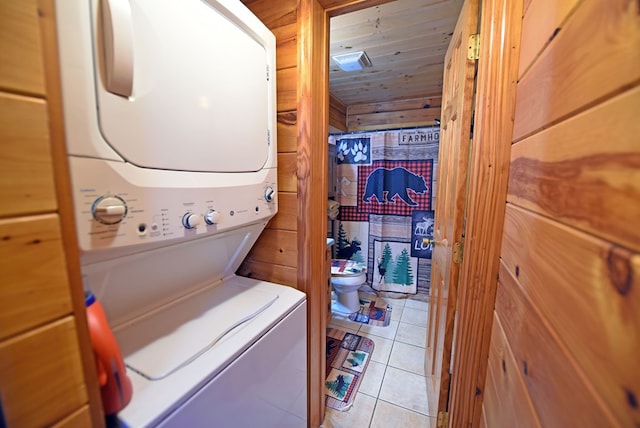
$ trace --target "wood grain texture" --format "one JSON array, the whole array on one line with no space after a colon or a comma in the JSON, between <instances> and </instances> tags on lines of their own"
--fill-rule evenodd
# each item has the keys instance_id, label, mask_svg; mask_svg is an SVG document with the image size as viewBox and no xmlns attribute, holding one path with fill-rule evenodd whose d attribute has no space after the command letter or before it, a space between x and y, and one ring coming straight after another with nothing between
<instances>
[{"instance_id":1,"label":"wood grain texture","mask_svg":"<svg viewBox=\"0 0 640 428\"><path fill-rule=\"evenodd\" d=\"M79 353L74 318L67 317L53 323L0 343L0 392L3 398L4 416L9 427L44 426L51 425L75 411L88 401Z\"/></svg>"},{"instance_id":2,"label":"wood grain texture","mask_svg":"<svg viewBox=\"0 0 640 428\"><path fill-rule=\"evenodd\" d=\"M0 270L2 277L0 284L0 339L22 332L71 313L72 305L68 284L64 249L62 242L58 216L54 213L35 217L24 217L0 220Z\"/></svg>"},{"instance_id":3,"label":"wood grain texture","mask_svg":"<svg viewBox=\"0 0 640 428\"><path fill-rule=\"evenodd\" d=\"M640 408L632 406L640 395L640 372L636 368L640 351L640 254L631 252L608 242L565 226L549 219L508 204L505 221L502 256L505 267L516 275L524 293L561 340L595 389L622 426L634 426L640 424Z\"/></svg>"},{"instance_id":4,"label":"wood grain texture","mask_svg":"<svg viewBox=\"0 0 640 428\"><path fill-rule=\"evenodd\" d=\"M278 153L295 153L297 150L297 111L286 112L278 113L277 118L277 143Z\"/></svg>"},{"instance_id":5,"label":"wood grain texture","mask_svg":"<svg viewBox=\"0 0 640 428\"><path fill-rule=\"evenodd\" d=\"M483 404L482 410L482 414L481 416L479 428L487 428L489 427L487 423L487 417L484 405Z\"/></svg>"},{"instance_id":6,"label":"wood grain texture","mask_svg":"<svg viewBox=\"0 0 640 428\"><path fill-rule=\"evenodd\" d=\"M399 111L374 113L353 115L349 113L348 120L348 131L357 131L416 127L435 125L435 119L441 118L441 112L440 108L429 108L427 109L418 109Z\"/></svg>"},{"instance_id":7,"label":"wood grain texture","mask_svg":"<svg viewBox=\"0 0 640 428\"><path fill-rule=\"evenodd\" d=\"M299 249L298 266L298 287L307 294L308 312L308 344L309 426L319 426L324 419L325 403L324 393L326 342L326 313L327 303L326 286L328 273L325 268L327 225L327 205L328 185L326 177L328 168L328 152L327 148L329 97L327 74L328 40L329 22L324 10L316 0L300 0L298 20L299 24L298 127L298 226L297 245Z\"/></svg>"},{"instance_id":8,"label":"wood grain texture","mask_svg":"<svg viewBox=\"0 0 640 428\"><path fill-rule=\"evenodd\" d=\"M295 232L297 229L297 196L295 193L285 192L278 192L278 212L275 217L271 219L267 226L270 229L281 229Z\"/></svg>"},{"instance_id":9,"label":"wood grain texture","mask_svg":"<svg viewBox=\"0 0 640 428\"><path fill-rule=\"evenodd\" d=\"M637 82L640 78L640 6L637 1L623 0L585 0L567 21L563 28L518 84L516 114L513 137L516 141L587 107L605 97L609 97Z\"/></svg>"},{"instance_id":10,"label":"wood grain texture","mask_svg":"<svg viewBox=\"0 0 640 428\"><path fill-rule=\"evenodd\" d=\"M32 95L41 96L45 94L42 51L40 35L38 24L38 12L35 0L2 0L0 4L0 90L7 90Z\"/></svg>"},{"instance_id":11,"label":"wood grain texture","mask_svg":"<svg viewBox=\"0 0 640 428\"><path fill-rule=\"evenodd\" d=\"M236 273L242 276L285 285L297 288L297 271L296 267L278 265L271 262L265 262L252 259L248 256L244 261Z\"/></svg>"},{"instance_id":12,"label":"wood grain texture","mask_svg":"<svg viewBox=\"0 0 640 428\"><path fill-rule=\"evenodd\" d=\"M445 58L442 101L443 108L438 164L437 192L433 238L436 242L433 248L429 308L429 313L435 313L430 319L435 324L428 329L430 347L425 350L425 361L430 360L431 366L425 366L425 374L431 377L427 395L437 397L437 407L430 406L431 415L446 411L449 399L450 373L460 269L460 264L453 261L453 250L455 243L463 243L467 191L471 128L473 113L476 62L467 57L467 43L469 36L477 31L478 24L479 4L478 0L465 0L453 33Z\"/></svg>"},{"instance_id":13,"label":"wood grain texture","mask_svg":"<svg viewBox=\"0 0 640 428\"><path fill-rule=\"evenodd\" d=\"M297 15L297 6L298 0L280 0L276 1L262 0L241 0L267 27L271 29L296 23Z\"/></svg>"},{"instance_id":14,"label":"wood grain texture","mask_svg":"<svg viewBox=\"0 0 640 428\"><path fill-rule=\"evenodd\" d=\"M340 69L334 61L330 60L330 92L348 106L360 104L417 98L442 93L442 73L445 54L462 5L462 0L403 0L370 7L351 13L331 18L330 57L355 51L365 51L371 60L372 66L356 72L346 72Z\"/></svg>"},{"instance_id":15,"label":"wood grain texture","mask_svg":"<svg viewBox=\"0 0 640 428\"><path fill-rule=\"evenodd\" d=\"M559 427L578 426L609 427L618 426L597 395L589 380L589 376L579 369L570 354L571 350L561 342L523 292L522 288L507 266L502 264L496 302L496 309L507 340L514 355L542 427Z\"/></svg>"},{"instance_id":16,"label":"wood grain texture","mask_svg":"<svg viewBox=\"0 0 640 428\"><path fill-rule=\"evenodd\" d=\"M91 414L89 408L89 406L85 405L78 410L57 423L50 428L85 428L90 427L96 425L92 425Z\"/></svg>"},{"instance_id":17,"label":"wood grain texture","mask_svg":"<svg viewBox=\"0 0 640 428\"><path fill-rule=\"evenodd\" d=\"M393 101L374 103L352 105L348 107L348 114L353 115L388 112L393 112L410 110L425 109L441 107L442 99L441 95L426 97L412 99L408 99L397 101Z\"/></svg>"},{"instance_id":18,"label":"wood grain texture","mask_svg":"<svg viewBox=\"0 0 640 428\"><path fill-rule=\"evenodd\" d=\"M62 102L57 36L55 20L55 0L38 0L38 6L45 67L45 80L49 121L49 129L59 215L66 262L69 289L72 301L78 342L86 387L92 428L100 428L105 425L95 363L95 357L89 335L85 305L83 282L81 274L69 169L67 163Z\"/></svg>"},{"instance_id":19,"label":"wood grain texture","mask_svg":"<svg viewBox=\"0 0 640 428\"><path fill-rule=\"evenodd\" d=\"M488 422L501 424L504 417L504 397L498 389L496 379L493 367L490 363L487 368L487 374L485 384L485 400L483 400L482 411L482 415L480 419L480 424L489 427L496 425L488 425Z\"/></svg>"},{"instance_id":20,"label":"wood grain texture","mask_svg":"<svg viewBox=\"0 0 640 428\"><path fill-rule=\"evenodd\" d=\"M510 348L497 312L494 312L494 316L488 366L488 376L483 404L484 408L491 409L488 415L486 425L492 427L540 428L541 426L527 390L519 364Z\"/></svg>"},{"instance_id":21,"label":"wood grain texture","mask_svg":"<svg viewBox=\"0 0 640 428\"><path fill-rule=\"evenodd\" d=\"M474 135L471 152L464 255L461 272L455 347L450 403L450 426L477 426L480 419L487 365L500 252L508 177L518 64L520 35L522 18L522 2L509 0L482 1L480 33L486 35L501 34L502 37L485 37L481 44L477 78Z\"/></svg>"},{"instance_id":22,"label":"wood grain texture","mask_svg":"<svg viewBox=\"0 0 640 428\"><path fill-rule=\"evenodd\" d=\"M297 157L296 153L278 153L278 169L277 171L278 187L279 192L297 192L298 172Z\"/></svg>"},{"instance_id":23,"label":"wood grain texture","mask_svg":"<svg viewBox=\"0 0 640 428\"><path fill-rule=\"evenodd\" d=\"M272 31L276 38L276 69L292 68L297 66L297 27L295 23L292 23L284 26L273 28Z\"/></svg>"},{"instance_id":24,"label":"wood grain texture","mask_svg":"<svg viewBox=\"0 0 640 428\"><path fill-rule=\"evenodd\" d=\"M640 251L640 155L640 122L638 118L640 103L640 87L637 87L515 144L512 151L508 201L535 211L582 230L605 238L635 251Z\"/></svg>"},{"instance_id":25,"label":"wood grain texture","mask_svg":"<svg viewBox=\"0 0 640 428\"><path fill-rule=\"evenodd\" d=\"M288 68L279 70L276 72L277 82L277 111L280 112L292 111L297 109L298 105L297 83L298 69L294 67L295 68Z\"/></svg>"},{"instance_id":26,"label":"wood grain texture","mask_svg":"<svg viewBox=\"0 0 640 428\"><path fill-rule=\"evenodd\" d=\"M344 14L351 12L392 2L394 0L320 0L321 7L327 12L329 16L334 16Z\"/></svg>"},{"instance_id":27,"label":"wood grain texture","mask_svg":"<svg viewBox=\"0 0 640 428\"><path fill-rule=\"evenodd\" d=\"M334 97L330 96L329 126L334 128L341 132L347 131L347 107L338 99Z\"/></svg>"},{"instance_id":28,"label":"wood grain texture","mask_svg":"<svg viewBox=\"0 0 640 428\"><path fill-rule=\"evenodd\" d=\"M0 169L2 173L0 180L0 198L5 202L0 205L0 217L54 211L57 206L53 177L53 173L46 104L43 100L9 94L0 92Z\"/></svg>"},{"instance_id":29,"label":"wood grain texture","mask_svg":"<svg viewBox=\"0 0 640 428\"><path fill-rule=\"evenodd\" d=\"M254 260L288 266L295 267L298 256L298 249L296 245L296 233L291 231L272 229L265 229L262 233L260 240L256 242L249 253L248 257Z\"/></svg>"},{"instance_id":30,"label":"wood grain texture","mask_svg":"<svg viewBox=\"0 0 640 428\"><path fill-rule=\"evenodd\" d=\"M526 10L523 19L523 33L521 41L519 68L519 77L521 77L537 56L555 37L562 29L564 22L578 3L578 0L534 0Z\"/></svg>"}]
</instances>

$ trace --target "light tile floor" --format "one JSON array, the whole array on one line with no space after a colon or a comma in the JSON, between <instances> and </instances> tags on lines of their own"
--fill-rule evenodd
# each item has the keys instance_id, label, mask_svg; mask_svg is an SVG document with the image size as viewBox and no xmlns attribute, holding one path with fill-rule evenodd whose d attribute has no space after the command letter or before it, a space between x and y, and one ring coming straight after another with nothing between
<instances>
[{"instance_id":1,"label":"light tile floor","mask_svg":"<svg viewBox=\"0 0 640 428\"><path fill-rule=\"evenodd\" d=\"M373 294L361 292L361 297L370 300L374 299L386 301L392 308L392 315L390 325L385 327L377 327L350 321L347 317L333 314L329 327L336 328L370 338L374 341L375 345L373 353L353 405L348 411L342 412L327 408L322 428L351 428L436 427L436 417L428 415L424 366L428 303L411 299L397 299L377 297ZM383 305L377 302L378 307Z\"/></svg>"}]
</instances>

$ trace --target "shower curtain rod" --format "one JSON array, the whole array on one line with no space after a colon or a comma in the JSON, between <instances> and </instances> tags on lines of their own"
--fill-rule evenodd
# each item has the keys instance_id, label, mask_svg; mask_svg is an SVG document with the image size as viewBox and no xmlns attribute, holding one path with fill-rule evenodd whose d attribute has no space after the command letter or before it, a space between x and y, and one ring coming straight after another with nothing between
<instances>
[{"instance_id":1,"label":"shower curtain rod","mask_svg":"<svg viewBox=\"0 0 640 428\"><path fill-rule=\"evenodd\" d=\"M369 134L379 132L401 131L406 130L430 129L438 129L441 127L438 125L429 125L427 126L401 127L402 128L390 128L373 130L365 131L351 131L335 133L329 133L329 136L340 136L344 135L365 134Z\"/></svg>"}]
</instances>

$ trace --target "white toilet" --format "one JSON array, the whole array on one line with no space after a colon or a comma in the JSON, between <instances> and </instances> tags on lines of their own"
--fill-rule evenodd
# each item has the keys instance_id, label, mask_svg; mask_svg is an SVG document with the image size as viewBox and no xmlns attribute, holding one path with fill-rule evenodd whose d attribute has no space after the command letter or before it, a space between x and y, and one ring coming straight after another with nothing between
<instances>
[{"instance_id":1,"label":"white toilet","mask_svg":"<svg viewBox=\"0 0 640 428\"><path fill-rule=\"evenodd\" d=\"M332 287L336 294L337 301L332 304L332 311L345 314L349 314L360 311L360 303L358 290L366 281L366 265L348 260L340 260L336 259L332 261L331 276L331 281Z\"/></svg>"}]
</instances>

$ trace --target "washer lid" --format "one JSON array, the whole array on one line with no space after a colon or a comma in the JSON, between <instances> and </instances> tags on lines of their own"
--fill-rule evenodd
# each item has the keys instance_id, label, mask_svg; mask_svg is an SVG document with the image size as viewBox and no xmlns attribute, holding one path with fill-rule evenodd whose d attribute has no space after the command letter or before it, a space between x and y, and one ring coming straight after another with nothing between
<instances>
[{"instance_id":1,"label":"washer lid","mask_svg":"<svg viewBox=\"0 0 640 428\"><path fill-rule=\"evenodd\" d=\"M154 0L139 0L135 2L110 1L103 1L94 32L96 68L101 72L96 76L97 110L100 131L104 139L124 160L141 167L172 170L216 172L240 172L260 170L269 157L269 116L271 107L269 74L268 67L270 54L265 47L266 42L258 40L262 31L253 31L236 17L227 18L232 13L218 11L204 1L159 2Z\"/></svg>"},{"instance_id":2,"label":"washer lid","mask_svg":"<svg viewBox=\"0 0 640 428\"><path fill-rule=\"evenodd\" d=\"M215 351L215 347L243 328L245 323L258 322L261 314L280 297L277 293L257 287L232 286L221 284L191 297L178 302L169 307L151 314L118 332L118 339L122 345L127 367L149 380L161 380L179 371L206 353ZM132 353L131 348L137 348Z\"/></svg>"}]
</instances>

